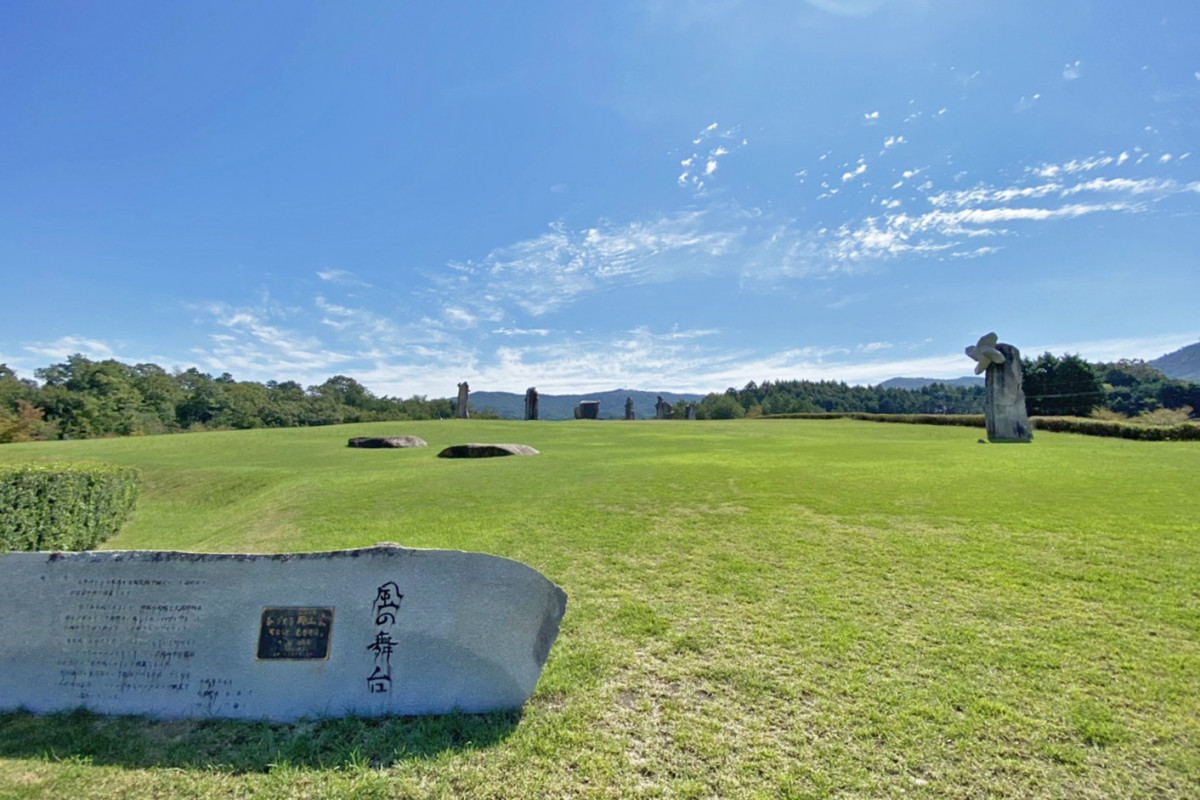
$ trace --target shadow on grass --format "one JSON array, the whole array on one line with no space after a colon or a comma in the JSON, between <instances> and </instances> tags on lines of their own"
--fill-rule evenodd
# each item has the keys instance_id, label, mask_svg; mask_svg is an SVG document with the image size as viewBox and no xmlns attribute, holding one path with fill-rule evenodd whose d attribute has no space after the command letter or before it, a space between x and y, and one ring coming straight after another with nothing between
<instances>
[{"instance_id":1,"label":"shadow on grass","mask_svg":"<svg viewBox=\"0 0 1200 800\"><path fill-rule=\"evenodd\" d=\"M304 768L327 768L357 766L384 768L403 761L433 759L444 753L485 748L501 743L514 732L521 719L521 711L477 715L461 714L414 717L363 718L347 717L280 723L221 720L152 720L139 717L106 716L80 710L68 713L37 716L26 712L0 713L0 758L80 759L95 764L139 768L156 767L205 768L234 773L266 772L283 765Z\"/></svg>"}]
</instances>

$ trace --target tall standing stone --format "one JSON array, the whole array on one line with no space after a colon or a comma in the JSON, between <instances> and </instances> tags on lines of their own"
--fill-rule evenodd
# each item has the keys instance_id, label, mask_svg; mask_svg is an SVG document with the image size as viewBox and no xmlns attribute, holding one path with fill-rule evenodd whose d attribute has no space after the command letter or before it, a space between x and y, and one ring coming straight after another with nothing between
<instances>
[{"instance_id":1,"label":"tall standing stone","mask_svg":"<svg viewBox=\"0 0 1200 800\"><path fill-rule=\"evenodd\" d=\"M469 383L464 381L458 385L458 389L456 417L463 419L469 418L468 402L469 390Z\"/></svg>"},{"instance_id":2,"label":"tall standing stone","mask_svg":"<svg viewBox=\"0 0 1200 800\"><path fill-rule=\"evenodd\" d=\"M688 403L686 406L686 420L696 420L696 411L694 403Z\"/></svg>"},{"instance_id":3,"label":"tall standing stone","mask_svg":"<svg viewBox=\"0 0 1200 800\"><path fill-rule=\"evenodd\" d=\"M539 402L538 394L536 388L532 387L527 389L525 397L525 420L539 420L539 410L538 406Z\"/></svg>"},{"instance_id":4,"label":"tall standing stone","mask_svg":"<svg viewBox=\"0 0 1200 800\"><path fill-rule=\"evenodd\" d=\"M631 397L627 397L625 404L625 412L624 420L635 420L634 404Z\"/></svg>"},{"instance_id":5,"label":"tall standing stone","mask_svg":"<svg viewBox=\"0 0 1200 800\"><path fill-rule=\"evenodd\" d=\"M992 364L986 369L986 383L985 416L989 441L998 443L1013 442L1030 442L1033 438L1032 427L1027 416L1026 403L1022 385L1023 378L1019 350L1011 345L1000 343L995 346L1005 358L1004 364Z\"/></svg>"},{"instance_id":6,"label":"tall standing stone","mask_svg":"<svg viewBox=\"0 0 1200 800\"><path fill-rule=\"evenodd\" d=\"M997 443L1032 441L1032 428L1028 419L1022 384L1022 372L1019 350L1011 345L998 342L997 335L993 332L981 337L976 345L967 347L966 354L977 362L975 373L985 372L985 422L989 441Z\"/></svg>"},{"instance_id":7,"label":"tall standing stone","mask_svg":"<svg viewBox=\"0 0 1200 800\"><path fill-rule=\"evenodd\" d=\"M661 395L658 395L655 407L655 419L664 420L669 418L671 413L671 405L665 401Z\"/></svg>"}]
</instances>

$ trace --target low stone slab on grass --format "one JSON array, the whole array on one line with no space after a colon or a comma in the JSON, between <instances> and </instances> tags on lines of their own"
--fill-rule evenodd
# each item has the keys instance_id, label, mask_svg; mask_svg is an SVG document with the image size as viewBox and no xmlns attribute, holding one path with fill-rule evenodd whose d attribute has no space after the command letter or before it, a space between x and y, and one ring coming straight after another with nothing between
<instances>
[{"instance_id":1,"label":"low stone slab on grass","mask_svg":"<svg viewBox=\"0 0 1200 800\"><path fill-rule=\"evenodd\" d=\"M408 435L400 436L366 437L356 437L349 439L348 446L362 448L415 448L426 447L427 443L419 437Z\"/></svg>"},{"instance_id":2,"label":"low stone slab on grass","mask_svg":"<svg viewBox=\"0 0 1200 800\"><path fill-rule=\"evenodd\" d=\"M82 707L98 713L173 718L267 719L282 722L311 717L478 713L520 708L534 690L566 609L566 593L538 572L519 562L483 553L413 549L382 543L370 548L311 553L223 554L154 551L37 552L0 554L0 586L4 587L4 613L0 614L0 713L23 709L39 713L65 712Z\"/></svg>"},{"instance_id":3,"label":"low stone slab on grass","mask_svg":"<svg viewBox=\"0 0 1200 800\"><path fill-rule=\"evenodd\" d=\"M516 455L537 455L539 451L527 445L507 443L468 443L447 447L438 454L440 458L483 458Z\"/></svg>"}]
</instances>

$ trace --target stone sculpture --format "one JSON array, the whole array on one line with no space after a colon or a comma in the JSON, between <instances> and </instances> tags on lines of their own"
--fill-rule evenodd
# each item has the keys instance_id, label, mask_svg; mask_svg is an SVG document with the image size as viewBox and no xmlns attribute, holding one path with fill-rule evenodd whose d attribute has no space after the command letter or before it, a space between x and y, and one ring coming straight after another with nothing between
<instances>
[{"instance_id":1,"label":"stone sculpture","mask_svg":"<svg viewBox=\"0 0 1200 800\"><path fill-rule=\"evenodd\" d=\"M661 395L658 395L655 407L655 419L664 420L669 418L671 414L671 405L665 401Z\"/></svg>"},{"instance_id":2,"label":"stone sculpture","mask_svg":"<svg viewBox=\"0 0 1200 800\"><path fill-rule=\"evenodd\" d=\"M992 332L985 335L979 339L976 345L965 348L966 354L977 362L974 372L977 375L982 374L992 364L1003 365L1006 360L1005 355L997 349L998 337L996 333Z\"/></svg>"},{"instance_id":3,"label":"stone sculpture","mask_svg":"<svg viewBox=\"0 0 1200 800\"><path fill-rule=\"evenodd\" d=\"M977 362L975 374L986 373L985 418L988 440L993 443L1032 442L1032 428L1027 415L1025 399L1022 387L1022 372L1019 350L1010 344L998 343L997 333L991 332L980 338L976 344L965 349L966 354Z\"/></svg>"},{"instance_id":4,"label":"stone sculpture","mask_svg":"<svg viewBox=\"0 0 1200 800\"><path fill-rule=\"evenodd\" d=\"M464 381L458 385L458 393L457 400L456 417L463 419L469 418L468 402L469 388L469 383Z\"/></svg>"},{"instance_id":5,"label":"stone sculpture","mask_svg":"<svg viewBox=\"0 0 1200 800\"><path fill-rule=\"evenodd\" d=\"M635 420L634 404L631 397L627 397L625 404L624 420Z\"/></svg>"},{"instance_id":6,"label":"stone sculpture","mask_svg":"<svg viewBox=\"0 0 1200 800\"><path fill-rule=\"evenodd\" d=\"M539 416L539 411L538 406L539 400L536 388L531 387L527 389L525 397L525 420L538 420Z\"/></svg>"},{"instance_id":7,"label":"stone sculpture","mask_svg":"<svg viewBox=\"0 0 1200 800\"><path fill-rule=\"evenodd\" d=\"M694 403L687 403L686 408L686 420L696 420L696 409Z\"/></svg>"},{"instance_id":8,"label":"stone sculpture","mask_svg":"<svg viewBox=\"0 0 1200 800\"><path fill-rule=\"evenodd\" d=\"M575 409L575 419L590 419L594 420L599 418L600 401L594 400L582 400Z\"/></svg>"}]
</instances>

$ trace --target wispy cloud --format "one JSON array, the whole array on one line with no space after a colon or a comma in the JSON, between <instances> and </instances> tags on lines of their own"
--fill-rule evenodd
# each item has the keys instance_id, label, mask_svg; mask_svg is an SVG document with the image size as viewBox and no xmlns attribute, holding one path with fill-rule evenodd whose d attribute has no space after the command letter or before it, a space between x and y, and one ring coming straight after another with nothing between
<instances>
[{"instance_id":1,"label":"wispy cloud","mask_svg":"<svg viewBox=\"0 0 1200 800\"><path fill-rule=\"evenodd\" d=\"M747 140L740 136L737 127L723 128L714 121L692 139L689 154L678 161L682 171L676 179L679 186L690 189L697 195L704 195L711 187L711 180L719 168L724 157L747 145Z\"/></svg>"},{"instance_id":2,"label":"wispy cloud","mask_svg":"<svg viewBox=\"0 0 1200 800\"><path fill-rule=\"evenodd\" d=\"M212 303L204 309L222 331L209 337L212 343L209 348L197 348L192 351L206 368L255 376L267 374L308 374L324 371L347 360L347 354L329 348L316 336L280 326L272 318L280 315L278 311L270 308L237 308L221 303Z\"/></svg>"},{"instance_id":3,"label":"wispy cloud","mask_svg":"<svg viewBox=\"0 0 1200 800\"><path fill-rule=\"evenodd\" d=\"M315 274L323 281L337 285L351 287L363 287L368 288L372 285L367 282L354 273L349 271L337 269L320 271Z\"/></svg>"},{"instance_id":4,"label":"wispy cloud","mask_svg":"<svg viewBox=\"0 0 1200 800\"><path fill-rule=\"evenodd\" d=\"M23 349L31 354L60 361L64 360L73 354L80 354L92 360L105 360L118 357L112 347L103 341L77 336L65 336L51 342L36 342L25 345Z\"/></svg>"},{"instance_id":5,"label":"wispy cloud","mask_svg":"<svg viewBox=\"0 0 1200 800\"><path fill-rule=\"evenodd\" d=\"M666 282L703 268L727 252L741 233L736 229L712 227L712 211L691 209L649 221L620 224L605 222L590 228L572 230L560 221L551 225L546 233L493 251L480 260L451 264L451 273L440 278L442 284L456 292L457 300L446 308L448 313L471 325L478 316L500 321L504 308L514 306L535 317L557 309L583 295L617 285Z\"/></svg>"}]
</instances>

